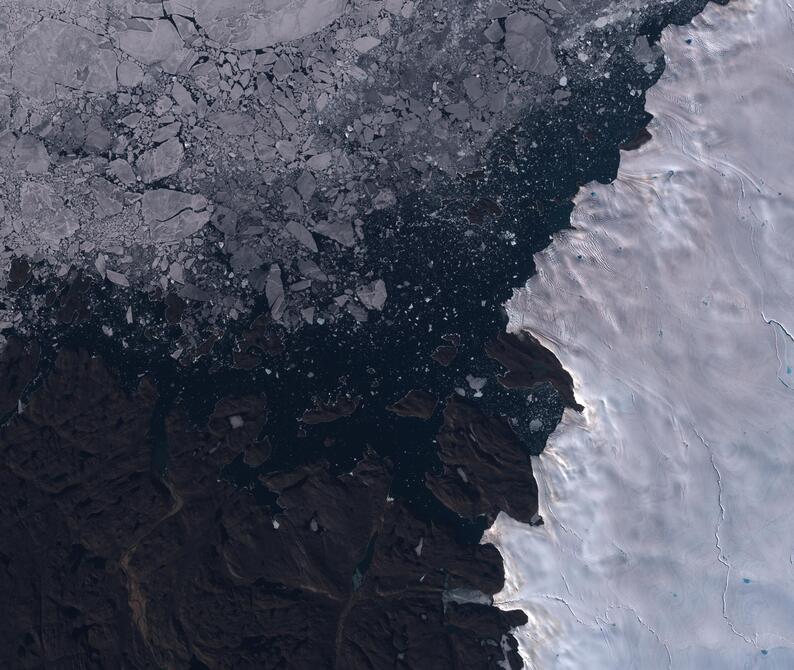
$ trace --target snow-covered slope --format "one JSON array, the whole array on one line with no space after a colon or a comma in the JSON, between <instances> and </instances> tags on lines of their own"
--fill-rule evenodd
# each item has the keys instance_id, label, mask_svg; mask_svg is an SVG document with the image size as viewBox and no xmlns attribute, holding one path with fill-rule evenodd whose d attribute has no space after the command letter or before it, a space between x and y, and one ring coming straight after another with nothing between
<instances>
[{"instance_id":1,"label":"snow-covered slope","mask_svg":"<svg viewBox=\"0 0 794 670\"><path fill-rule=\"evenodd\" d=\"M578 400L588 408L582 416L568 413L536 463L545 525L532 529L502 515L486 539L496 542L505 556L508 581L499 601L528 611L530 623L518 632L528 666L545 669L794 668L794 251L794 13L785 0L739 0L724 7L711 4L690 26L666 29L662 40L669 67L648 98L654 140L625 156L614 184L589 186L580 192L571 230L557 236L549 249L537 257L539 272L509 303L513 328L527 328L549 345L575 379Z\"/></svg>"}]
</instances>

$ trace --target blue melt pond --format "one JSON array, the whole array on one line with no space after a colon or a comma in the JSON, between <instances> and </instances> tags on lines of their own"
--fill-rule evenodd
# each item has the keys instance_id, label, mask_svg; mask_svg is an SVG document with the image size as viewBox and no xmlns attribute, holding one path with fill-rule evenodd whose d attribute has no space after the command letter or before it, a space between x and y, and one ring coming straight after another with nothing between
<instances>
[{"instance_id":1,"label":"blue melt pond","mask_svg":"<svg viewBox=\"0 0 794 670\"><path fill-rule=\"evenodd\" d=\"M751 579L747 578L743 578L743 583L748 584L750 584L751 583Z\"/></svg>"},{"instance_id":2,"label":"blue melt pond","mask_svg":"<svg viewBox=\"0 0 794 670\"><path fill-rule=\"evenodd\" d=\"M792 369L789 365L789 367L787 367L787 374L792 374Z\"/></svg>"},{"instance_id":3,"label":"blue melt pond","mask_svg":"<svg viewBox=\"0 0 794 670\"><path fill-rule=\"evenodd\" d=\"M768 654L768 650L764 649L762 649L761 652L762 655L766 656Z\"/></svg>"}]
</instances>

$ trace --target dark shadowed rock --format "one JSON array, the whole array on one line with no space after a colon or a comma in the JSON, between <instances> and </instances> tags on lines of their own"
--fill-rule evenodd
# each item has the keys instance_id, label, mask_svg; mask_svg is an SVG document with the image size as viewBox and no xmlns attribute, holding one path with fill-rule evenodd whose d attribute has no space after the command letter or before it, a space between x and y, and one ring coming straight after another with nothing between
<instances>
[{"instance_id":1,"label":"dark shadowed rock","mask_svg":"<svg viewBox=\"0 0 794 670\"><path fill-rule=\"evenodd\" d=\"M332 422L345 417L351 416L357 409L361 401L361 397L351 397L339 394L336 398L336 400L331 402L315 401L316 405L313 409L309 409L304 412L300 420L307 424L316 424Z\"/></svg>"},{"instance_id":2,"label":"dark shadowed rock","mask_svg":"<svg viewBox=\"0 0 794 670\"><path fill-rule=\"evenodd\" d=\"M443 414L443 424L438 434L439 457L443 465L443 473L427 475L427 486L448 507L468 519L484 515L493 520L501 510L515 519L527 522L537 513L537 489L528 452L504 417L487 415L470 401L454 395L447 399Z\"/></svg>"},{"instance_id":3,"label":"dark shadowed rock","mask_svg":"<svg viewBox=\"0 0 794 670\"><path fill-rule=\"evenodd\" d=\"M504 577L500 555L492 545L461 544L449 531L419 519L390 496L390 465L369 451L348 474L333 475L323 461L258 476L260 484L277 502L271 507L218 477L219 468L241 450L252 454L264 417L263 402L252 396L218 402L205 428L194 428L179 405L164 417L163 436L168 446L168 469L161 475L152 468L150 430L159 397L148 378L127 392L99 358L65 350L22 414L11 417L0 430L0 533L0 605L9 616L0 631L0 664L22 670L65 665L84 668L157 667L386 669L432 667L441 670L499 668L505 643L512 668L515 642L507 631L526 620L523 614L475 604L449 602L446 593L458 590L493 595L502 588ZM21 379L29 376L33 358L16 344L5 364L27 360Z\"/></svg>"},{"instance_id":4,"label":"dark shadowed rock","mask_svg":"<svg viewBox=\"0 0 794 670\"><path fill-rule=\"evenodd\" d=\"M456 357L458 353L458 349L460 344L460 336L456 334L448 334L441 337L449 344L437 346L432 353L431 358L438 363L444 366L449 366Z\"/></svg>"},{"instance_id":5,"label":"dark shadowed rock","mask_svg":"<svg viewBox=\"0 0 794 670\"><path fill-rule=\"evenodd\" d=\"M509 333L501 333L485 347L487 355L506 367L508 371L498 376L499 382L507 389L531 389L544 382L550 382L561 396L568 407L580 411L584 408L576 402L573 391L573 381L570 375L562 366L554 354L544 347L530 334L522 332L517 334Z\"/></svg>"},{"instance_id":6,"label":"dark shadowed rock","mask_svg":"<svg viewBox=\"0 0 794 670\"><path fill-rule=\"evenodd\" d=\"M412 390L394 404L387 406L387 410L403 417L414 417L422 419L429 419L433 414L438 403L437 397L427 391L419 390Z\"/></svg>"},{"instance_id":7,"label":"dark shadowed rock","mask_svg":"<svg viewBox=\"0 0 794 670\"><path fill-rule=\"evenodd\" d=\"M0 356L0 420L10 412L17 410L18 402L26 388L33 379L39 362L40 348L36 342L27 343L18 337L10 337Z\"/></svg>"},{"instance_id":8,"label":"dark shadowed rock","mask_svg":"<svg viewBox=\"0 0 794 670\"><path fill-rule=\"evenodd\" d=\"M642 127L633 138L619 145L619 148L624 151L632 151L638 149L652 139L652 136L646 127Z\"/></svg>"}]
</instances>

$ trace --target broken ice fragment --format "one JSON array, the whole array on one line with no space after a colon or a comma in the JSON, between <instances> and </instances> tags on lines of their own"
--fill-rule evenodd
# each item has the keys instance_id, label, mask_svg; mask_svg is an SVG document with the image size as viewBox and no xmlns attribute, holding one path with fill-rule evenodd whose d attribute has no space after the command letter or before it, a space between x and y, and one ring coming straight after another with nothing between
<instances>
[{"instance_id":1,"label":"broken ice fragment","mask_svg":"<svg viewBox=\"0 0 794 670\"><path fill-rule=\"evenodd\" d=\"M205 197L166 189L158 189L144 193L142 200L142 209L144 220L148 227L153 241L177 241L193 234L200 229L209 221L210 213L207 209L208 204Z\"/></svg>"},{"instance_id":2,"label":"broken ice fragment","mask_svg":"<svg viewBox=\"0 0 794 670\"><path fill-rule=\"evenodd\" d=\"M243 454L243 459L246 465L253 468L259 467L266 462L270 455L271 451L270 443L266 439L259 442L255 442L246 448ZM232 424L232 428L241 427L244 423L239 426ZM274 521L274 527L277 528L278 524ZM234 419L238 417L230 417L230 422Z\"/></svg>"},{"instance_id":3,"label":"broken ice fragment","mask_svg":"<svg viewBox=\"0 0 794 670\"><path fill-rule=\"evenodd\" d=\"M172 23L164 18L159 20L140 20L136 22L135 28L123 31L118 35L118 42L120 49L145 65L152 65L159 64L167 72L175 74L189 53Z\"/></svg>"},{"instance_id":4,"label":"broken ice fragment","mask_svg":"<svg viewBox=\"0 0 794 670\"><path fill-rule=\"evenodd\" d=\"M246 270L250 270L259 266L262 264L262 258L256 251L247 247L242 247L233 253L230 263L232 267L235 271Z\"/></svg>"},{"instance_id":5,"label":"broken ice fragment","mask_svg":"<svg viewBox=\"0 0 794 670\"><path fill-rule=\"evenodd\" d=\"M324 282L328 281L328 277L319 267L316 263L309 259L299 259L297 262L299 272L305 277L314 281Z\"/></svg>"},{"instance_id":6,"label":"broken ice fragment","mask_svg":"<svg viewBox=\"0 0 794 670\"><path fill-rule=\"evenodd\" d=\"M303 215L304 209L301 199L297 192L292 187L285 187L282 192L282 201L285 207L285 213L290 214L295 214L299 216Z\"/></svg>"},{"instance_id":7,"label":"broken ice fragment","mask_svg":"<svg viewBox=\"0 0 794 670\"><path fill-rule=\"evenodd\" d=\"M283 53L276 61L273 66L273 73L276 78L280 80L284 79L293 72L293 67L288 57Z\"/></svg>"},{"instance_id":8,"label":"broken ice fragment","mask_svg":"<svg viewBox=\"0 0 794 670\"><path fill-rule=\"evenodd\" d=\"M98 177L92 180L91 185L92 191L97 204L95 212L99 218L113 216L121 212L123 208L124 195L123 191L103 178Z\"/></svg>"},{"instance_id":9,"label":"broken ice fragment","mask_svg":"<svg viewBox=\"0 0 794 670\"><path fill-rule=\"evenodd\" d=\"M246 114L227 112L221 112L211 115L210 120L221 128L225 132L231 135L240 136L248 136L254 133L256 125L254 119Z\"/></svg>"},{"instance_id":10,"label":"broken ice fragment","mask_svg":"<svg viewBox=\"0 0 794 670\"><path fill-rule=\"evenodd\" d=\"M316 185L316 181L309 171L304 171L298 179L296 185L299 193L304 201L308 202L315 191Z\"/></svg>"},{"instance_id":11,"label":"broken ice fragment","mask_svg":"<svg viewBox=\"0 0 794 670\"><path fill-rule=\"evenodd\" d=\"M333 223L328 221L322 221L314 225L314 232L334 240L347 247L351 247L355 245L355 233L352 225L348 222Z\"/></svg>"},{"instance_id":12,"label":"broken ice fragment","mask_svg":"<svg viewBox=\"0 0 794 670\"><path fill-rule=\"evenodd\" d=\"M378 210L386 209L395 205L396 203L396 196L393 190L389 189L381 189L373 200L373 207Z\"/></svg>"},{"instance_id":13,"label":"broken ice fragment","mask_svg":"<svg viewBox=\"0 0 794 670\"><path fill-rule=\"evenodd\" d=\"M444 107L444 111L445 111L454 117L459 120L465 120L469 118L470 111L467 103L461 101L461 102L450 104Z\"/></svg>"},{"instance_id":14,"label":"broken ice fragment","mask_svg":"<svg viewBox=\"0 0 794 670\"><path fill-rule=\"evenodd\" d=\"M85 144L84 145L85 149L99 153L106 151L110 146L112 141L112 137L109 131L104 127L100 118L96 116L90 117L86 126Z\"/></svg>"},{"instance_id":15,"label":"broken ice fragment","mask_svg":"<svg viewBox=\"0 0 794 670\"><path fill-rule=\"evenodd\" d=\"M117 64L116 54L105 40L97 34L73 24L51 19L46 19L35 24L17 44L13 52L12 83L20 90L33 97L46 101L52 101L56 95L56 84L74 89L97 93L111 93L117 90L116 70Z\"/></svg>"},{"instance_id":16,"label":"broken ice fragment","mask_svg":"<svg viewBox=\"0 0 794 670\"><path fill-rule=\"evenodd\" d=\"M467 77L463 82L464 88L468 97L473 101L478 100L483 94L482 84L480 78L475 76Z\"/></svg>"},{"instance_id":17,"label":"broken ice fragment","mask_svg":"<svg viewBox=\"0 0 794 670\"><path fill-rule=\"evenodd\" d=\"M14 167L18 170L23 170L32 174L47 174L50 163L50 159L44 144L38 139L30 135L23 135L17 141L14 147Z\"/></svg>"},{"instance_id":18,"label":"broken ice fragment","mask_svg":"<svg viewBox=\"0 0 794 670\"><path fill-rule=\"evenodd\" d=\"M498 19L507 17L509 12L507 6L498 0L495 0L491 5L488 10L487 14L489 18L494 19Z\"/></svg>"},{"instance_id":19,"label":"broken ice fragment","mask_svg":"<svg viewBox=\"0 0 794 670\"><path fill-rule=\"evenodd\" d=\"M106 276L106 259L103 254L99 254L95 260L95 267L99 275L104 279Z\"/></svg>"},{"instance_id":20,"label":"broken ice fragment","mask_svg":"<svg viewBox=\"0 0 794 670\"><path fill-rule=\"evenodd\" d=\"M489 26L484 32L485 37L491 42L496 43L502 40L505 34L498 21L493 21Z\"/></svg>"},{"instance_id":21,"label":"broken ice fragment","mask_svg":"<svg viewBox=\"0 0 794 670\"><path fill-rule=\"evenodd\" d=\"M179 106L183 114L189 114L196 110L196 104L190 93L179 81L173 83L172 87L171 94L174 99Z\"/></svg>"},{"instance_id":22,"label":"broken ice fragment","mask_svg":"<svg viewBox=\"0 0 794 670\"><path fill-rule=\"evenodd\" d=\"M311 157L307 161L307 165L314 170L319 171L325 170L330 164L331 160L331 153L322 153Z\"/></svg>"},{"instance_id":23,"label":"broken ice fragment","mask_svg":"<svg viewBox=\"0 0 794 670\"><path fill-rule=\"evenodd\" d=\"M387 292L385 283L382 279L378 279L364 286L359 287L356 291L357 296L361 302L367 309L374 310L382 310L385 304L387 297Z\"/></svg>"},{"instance_id":24,"label":"broken ice fragment","mask_svg":"<svg viewBox=\"0 0 794 670\"><path fill-rule=\"evenodd\" d=\"M276 321L280 320L285 310L284 289L281 276L281 270L278 264L272 264L266 280L265 288L265 292L272 318Z\"/></svg>"},{"instance_id":25,"label":"broken ice fragment","mask_svg":"<svg viewBox=\"0 0 794 670\"><path fill-rule=\"evenodd\" d=\"M164 115L171 109L173 105L173 101L170 97L166 96L160 96L155 102L153 106L153 110L155 114L159 117Z\"/></svg>"},{"instance_id":26,"label":"broken ice fragment","mask_svg":"<svg viewBox=\"0 0 794 670\"><path fill-rule=\"evenodd\" d=\"M375 37L369 36L364 36L354 40L353 45L354 49L360 53L364 54L368 52L379 45L380 45L381 41Z\"/></svg>"},{"instance_id":27,"label":"broken ice fragment","mask_svg":"<svg viewBox=\"0 0 794 670\"><path fill-rule=\"evenodd\" d=\"M214 40L222 45L244 51L264 48L283 42L296 40L321 30L341 16L347 4L346 0L322 0L318 1L296 0L272 0L253 2L238 0L172 0L171 6L174 13L193 18L207 33Z\"/></svg>"},{"instance_id":28,"label":"broken ice fragment","mask_svg":"<svg viewBox=\"0 0 794 670\"><path fill-rule=\"evenodd\" d=\"M181 284L185 284L184 275L184 267L181 263L170 263L168 270L168 274L171 279L175 282Z\"/></svg>"},{"instance_id":29,"label":"broken ice fragment","mask_svg":"<svg viewBox=\"0 0 794 670\"><path fill-rule=\"evenodd\" d=\"M361 402L361 396L350 397L342 394L338 394L335 401L324 402L315 398L315 407L304 412L301 418L302 422L310 425L314 425L332 422L347 417L352 416L358 408Z\"/></svg>"},{"instance_id":30,"label":"broken ice fragment","mask_svg":"<svg viewBox=\"0 0 794 670\"><path fill-rule=\"evenodd\" d=\"M506 26L505 47L513 62L518 68L540 74L551 75L557 70L557 64L552 50L551 39L548 34L544 22L532 14L519 12L508 15L505 22Z\"/></svg>"},{"instance_id":31,"label":"broken ice fragment","mask_svg":"<svg viewBox=\"0 0 794 670\"><path fill-rule=\"evenodd\" d=\"M123 87L132 88L140 84L143 80L144 73L141 67L132 61L123 61L118 65L116 74L117 74L118 83Z\"/></svg>"},{"instance_id":32,"label":"broken ice fragment","mask_svg":"<svg viewBox=\"0 0 794 670\"><path fill-rule=\"evenodd\" d=\"M296 220L292 220L287 223L286 227L287 231L291 234L302 244L315 253L319 250L314 239L310 231L302 224Z\"/></svg>"},{"instance_id":33,"label":"broken ice fragment","mask_svg":"<svg viewBox=\"0 0 794 670\"><path fill-rule=\"evenodd\" d=\"M210 301L212 297L209 292L201 288L191 284L185 284L179 291L179 296L192 300L202 302Z\"/></svg>"},{"instance_id":34,"label":"broken ice fragment","mask_svg":"<svg viewBox=\"0 0 794 670\"><path fill-rule=\"evenodd\" d=\"M179 169L184 156L184 149L179 139L173 138L154 148L144 153L137 163L138 173L144 183L151 183L176 173Z\"/></svg>"},{"instance_id":35,"label":"broken ice fragment","mask_svg":"<svg viewBox=\"0 0 794 670\"><path fill-rule=\"evenodd\" d=\"M136 128L140 122L143 116L140 112L134 112L124 116L120 119L120 123L130 128Z\"/></svg>"},{"instance_id":36,"label":"broken ice fragment","mask_svg":"<svg viewBox=\"0 0 794 670\"><path fill-rule=\"evenodd\" d=\"M296 149L293 143L288 141L280 140L275 143L276 149L285 162L289 163L295 160L297 153Z\"/></svg>"},{"instance_id":37,"label":"broken ice fragment","mask_svg":"<svg viewBox=\"0 0 794 670\"><path fill-rule=\"evenodd\" d=\"M74 234L79 228L76 216L72 210L66 207L62 200L50 185L31 182L22 183L20 191L20 206L22 218L30 224L33 231L43 240L51 243L55 243Z\"/></svg>"},{"instance_id":38,"label":"broken ice fragment","mask_svg":"<svg viewBox=\"0 0 794 670\"><path fill-rule=\"evenodd\" d=\"M180 122L176 122L160 127L152 136L152 143L158 144L177 136L181 126Z\"/></svg>"},{"instance_id":39,"label":"broken ice fragment","mask_svg":"<svg viewBox=\"0 0 794 670\"><path fill-rule=\"evenodd\" d=\"M476 397L482 397L482 390L487 382L487 378L481 377L476 377L470 374L466 375L466 380L470 388L475 392L474 395Z\"/></svg>"},{"instance_id":40,"label":"broken ice fragment","mask_svg":"<svg viewBox=\"0 0 794 670\"><path fill-rule=\"evenodd\" d=\"M132 185L136 183L136 178L134 172L129 164L124 159L117 159L108 164L108 172L121 182L128 185Z\"/></svg>"},{"instance_id":41,"label":"broken ice fragment","mask_svg":"<svg viewBox=\"0 0 794 670\"><path fill-rule=\"evenodd\" d=\"M129 287L129 281L125 275L111 270L106 270L106 278L111 282L117 285L124 287Z\"/></svg>"}]
</instances>

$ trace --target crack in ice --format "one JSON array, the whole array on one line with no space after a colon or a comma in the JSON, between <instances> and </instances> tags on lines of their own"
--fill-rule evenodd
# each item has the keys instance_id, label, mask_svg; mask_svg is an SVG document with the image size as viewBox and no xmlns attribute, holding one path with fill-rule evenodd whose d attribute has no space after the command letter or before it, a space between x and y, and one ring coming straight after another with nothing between
<instances>
[{"instance_id":1,"label":"crack in ice","mask_svg":"<svg viewBox=\"0 0 794 670\"><path fill-rule=\"evenodd\" d=\"M554 601L563 604L576 621L583 626L589 626L586 622L579 618L569 603L565 599L560 596L543 593L529 594L526 599L541 598ZM494 603L500 607L504 607L506 605L518 605L524 608L526 607L526 603L525 599L510 599L498 600L494 599Z\"/></svg>"},{"instance_id":2,"label":"crack in ice","mask_svg":"<svg viewBox=\"0 0 794 670\"><path fill-rule=\"evenodd\" d=\"M778 326L781 330L788 338L790 340L794 343L794 337L784 325L779 321L775 319L767 318L762 310L761 314L764 321L769 325L774 325Z\"/></svg>"},{"instance_id":3,"label":"crack in ice","mask_svg":"<svg viewBox=\"0 0 794 670\"><path fill-rule=\"evenodd\" d=\"M778 320L766 317L763 311L761 311L762 318L766 324L771 326L776 333L775 326L794 344L794 337L790 331ZM775 346L776 356L778 360L779 369L785 367L785 356L781 357L781 353L778 344L777 336L775 339ZM794 387L781 377L780 373L778 373L777 378L787 389L794 390Z\"/></svg>"},{"instance_id":4,"label":"crack in ice","mask_svg":"<svg viewBox=\"0 0 794 670\"><path fill-rule=\"evenodd\" d=\"M749 644L756 646L755 642L742 633L738 631L728 615L727 608L727 595L732 568L727 558L720 536L720 529L725 520L725 507L723 501L723 486L721 473L717 465L712 448L694 426L691 427L704 447L709 457L711 465L715 473L718 492L718 503L720 510L720 517L715 526L714 535L718 561L726 567L725 583L722 595L722 616L732 632Z\"/></svg>"},{"instance_id":5,"label":"crack in ice","mask_svg":"<svg viewBox=\"0 0 794 670\"><path fill-rule=\"evenodd\" d=\"M538 596L546 599L562 603L566 607L570 613L579 624L583 626L587 626L587 624L577 616L569 603L562 597L548 594L538 594Z\"/></svg>"},{"instance_id":6,"label":"crack in ice","mask_svg":"<svg viewBox=\"0 0 794 670\"><path fill-rule=\"evenodd\" d=\"M645 628L657 641L665 650L668 660L668 670L672 670L672 656L669 648L667 644L649 624L644 621L633 607L626 605L620 604L618 605L611 605L609 609L623 609L632 613L643 628Z\"/></svg>"}]
</instances>

